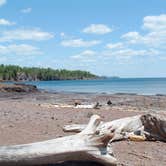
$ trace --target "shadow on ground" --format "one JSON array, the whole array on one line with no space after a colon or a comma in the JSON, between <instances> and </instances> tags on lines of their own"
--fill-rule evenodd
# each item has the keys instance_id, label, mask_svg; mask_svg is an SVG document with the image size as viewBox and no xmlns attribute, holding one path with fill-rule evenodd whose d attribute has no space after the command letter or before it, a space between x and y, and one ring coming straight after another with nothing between
<instances>
[{"instance_id":1,"label":"shadow on ground","mask_svg":"<svg viewBox=\"0 0 166 166\"><path fill-rule=\"evenodd\" d=\"M66 162L65 162L57 164L53 164L41 165L42 166L105 166L101 164L96 162L81 161L68 161Z\"/></svg>"}]
</instances>

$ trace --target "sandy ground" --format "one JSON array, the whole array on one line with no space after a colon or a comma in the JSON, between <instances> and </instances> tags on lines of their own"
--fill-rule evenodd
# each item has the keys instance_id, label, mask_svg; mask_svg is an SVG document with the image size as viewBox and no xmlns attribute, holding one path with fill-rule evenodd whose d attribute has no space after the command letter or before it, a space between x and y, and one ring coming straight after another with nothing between
<instances>
[{"instance_id":1,"label":"sandy ground","mask_svg":"<svg viewBox=\"0 0 166 166\"><path fill-rule=\"evenodd\" d=\"M93 114L97 114L101 116L104 121L108 121L119 118L140 114L146 111L166 111L166 96L143 96L123 94L110 95L102 94L74 94L56 93L52 94L43 92L44 93L24 94L20 94L0 93L0 145L6 145L28 143L32 142L39 141L61 137L65 135L69 135L71 133L64 133L62 129L63 125L75 123L88 123L89 117ZM122 141L120 142L113 143L113 149L115 157L118 159L119 163L118 165L133 166L166 166L166 144L162 142L136 142ZM82 103L93 103L97 102L97 101L103 105L102 109L85 109L63 108L56 108L51 105L59 103L68 104L73 104L76 99ZM113 104L109 107L104 106L110 98ZM87 163L78 164L74 163L66 163L65 165L88 165ZM89 164L92 165L96 164Z\"/></svg>"}]
</instances>

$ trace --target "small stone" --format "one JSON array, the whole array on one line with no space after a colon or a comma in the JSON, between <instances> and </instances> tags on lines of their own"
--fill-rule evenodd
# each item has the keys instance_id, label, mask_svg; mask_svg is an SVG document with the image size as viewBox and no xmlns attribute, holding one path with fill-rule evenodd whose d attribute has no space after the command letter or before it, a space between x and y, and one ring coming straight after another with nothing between
<instances>
[{"instance_id":1,"label":"small stone","mask_svg":"<svg viewBox=\"0 0 166 166\"><path fill-rule=\"evenodd\" d=\"M9 127L13 128L14 126L13 125L9 125Z\"/></svg>"},{"instance_id":2,"label":"small stone","mask_svg":"<svg viewBox=\"0 0 166 166\"><path fill-rule=\"evenodd\" d=\"M112 105L112 104L111 100L108 100L107 105Z\"/></svg>"}]
</instances>

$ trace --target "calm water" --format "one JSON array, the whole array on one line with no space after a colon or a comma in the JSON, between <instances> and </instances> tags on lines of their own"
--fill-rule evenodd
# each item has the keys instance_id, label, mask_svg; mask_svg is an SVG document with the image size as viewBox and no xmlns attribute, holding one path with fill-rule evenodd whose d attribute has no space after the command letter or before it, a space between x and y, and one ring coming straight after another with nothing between
<instances>
[{"instance_id":1,"label":"calm water","mask_svg":"<svg viewBox=\"0 0 166 166\"><path fill-rule=\"evenodd\" d=\"M25 82L32 84L37 85L38 88L46 90L56 92L54 91L60 92L64 91L65 92L80 92L107 93L111 94L116 93L133 93L150 95L155 94L166 94L166 78L122 78L118 79L113 79L93 80L78 80L58 81L45 81L29 82Z\"/></svg>"}]
</instances>

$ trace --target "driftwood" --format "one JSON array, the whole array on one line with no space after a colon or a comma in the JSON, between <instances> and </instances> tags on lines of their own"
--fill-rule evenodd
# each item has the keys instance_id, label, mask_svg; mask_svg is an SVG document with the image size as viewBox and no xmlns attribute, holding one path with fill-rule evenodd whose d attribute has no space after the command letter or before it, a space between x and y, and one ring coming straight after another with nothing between
<instances>
[{"instance_id":1,"label":"driftwood","mask_svg":"<svg viewBox=\"0 0 166 166\"><path fill-rule=\"evenodd\" d=\"M28 144L11 146L4 146L0 147L0 165L4 166L23 165L37 165L54 163L72 160L76 160L93 161L98 162L105 165L116 165L116 159L112 156L111 156L107 150L107 144L111 137L110 133L101 133L97 129L101 122L100 117L94 114L91 118L89 123L83 131L78 134L55 139L46 141Z\"/></svg>"},{"instance_id":2,"label":"driftwood","mask_svg":"<svg viewBox=\"0 0 166 166\"><path fill-rule=\"evenodd\" d=\"M113 136L110 141L110 142L124 139L129 139L135 141L153 140L157 140L166 142L166 116L165 114L161 115L157 114L143 114L145 115L140 115L114 120L110 122L102 123L98 126L98 130L102 133L108 132ZM87 125L82 125L75 124L71 125L68 125L64 126L63 130L66 131L79 132L83 130L86 126Z\"/></svg>"},{"instance_id":3,"label":"driftwood","mask_svg":"<svg viewBox=\"0 0 166 166\"><path fill-rule=\"evenodd\" d=\"M99 109L101 106L98 102L94 104L78 104L76 103L74 108L78 108L89 109Z\"/></svg>"},{"instance_id":4,"label":"driftwood","mask_svg":"<svg viewBox=\"0 0 166 166\"><path fill-rule=\"evenodd\" d=\"M87 104L89 105L83 104L85 105L77 104L73 105L65 104L55 104L46 103L42 104L39 104L39 106L47 108L72 108L81 109L79 108L84 109L98 109L102 106L98 103L94 104Z\"/></svg>"}]
</instances>

